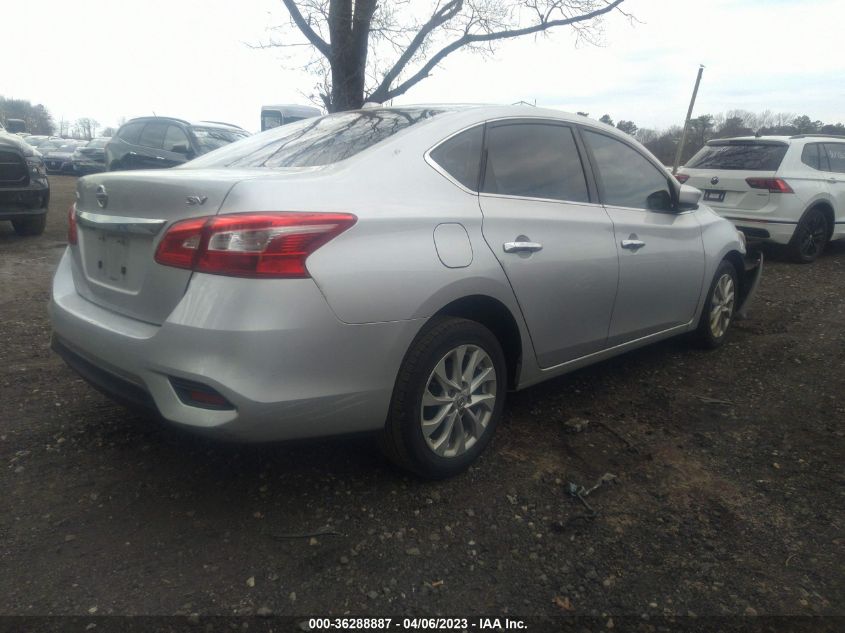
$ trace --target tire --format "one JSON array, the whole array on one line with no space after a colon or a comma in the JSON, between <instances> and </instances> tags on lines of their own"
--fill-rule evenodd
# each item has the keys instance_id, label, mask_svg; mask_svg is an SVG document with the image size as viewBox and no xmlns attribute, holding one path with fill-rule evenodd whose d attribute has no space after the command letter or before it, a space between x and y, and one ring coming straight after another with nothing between
<instances>
[{"instance_id":1,"label":"tire","mask_svg":"<svg viewBox=\"0 0 845 633\"><path fill-rule=\"evenodd\" d=\"M738 295L738 277L736 269L730 261L724 259L717 269L710 287L694 338L700 346L709 349L715 349L722 345L732 324L737 305Z\"/></svg>"},{"instance_id":2,"label":"tire","mask_svg":"<svg viewBox=\"0 0 845 633\"><path fill-rule=\"evenodd\" d=\"M47 217L45 213L34 217L12 220L13 227L18 236L33 236L40 235L45 231Z\"/></svg>"},{"instance_id":3,"label":"tire","mask_svg":"<svg viewBox=\"0 0 845 633\"><path fill-rule=\"evenodd\" d=\"M500 343L488 329L475 321L452 317L434 317L417 336L406 355L398 373L387 421L380 442L388 458L399 466L427 479L440 479L456 475L466 469L487 448L502 414L507 386L506 363ZM464 381L455 370L459 359L464 369L463 376L472 376L481 381L473 388L473 380ZM429 405L423 405L424 394Z\"/></svg>"},{"instance_id":4,"label":"tire","mask_svg":"<svg viewBox=\"0 0 845 633\"><path fill-rule=\"evenodd\" d=\"M817 207L806 212L799 222L787 248L791 260L797 263L807 264L814 262L823 251L829 239L830 233L830 227L824 213Z\"/></svg>"}]
</instances>

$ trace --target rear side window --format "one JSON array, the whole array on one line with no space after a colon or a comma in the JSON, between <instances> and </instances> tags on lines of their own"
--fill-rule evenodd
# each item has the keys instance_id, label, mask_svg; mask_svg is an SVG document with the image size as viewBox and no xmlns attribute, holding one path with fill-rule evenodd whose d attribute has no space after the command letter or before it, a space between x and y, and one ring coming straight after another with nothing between
<instances>
[{"instance_id":1,"label":"rear side window","mask_svg":"<svg viewBox=\"0 0 845 633\"><path fill-rule=\"evenodd\" d=\"M344 160L381 142L399 132L439 114L444 110L427 108L376 109L338 113L317 118L311 118L287 125L274 128L191 161L187 168L228 167L253 168L258 167L275 168L321 166Z\"/></svg>"},{"instance_id":2,"label":"rear side window","mask_svg":"<svg viewBox=\"0 0 845 633\"><path fill-rule=\"evenodd\" d=\"M137 122L133 123L129 123L120 128L118 135L119 138L131 144L137 144L141 132L144 126L144 122Z\"/></svg>"},{"instance_id":3,"label":"rear side window","mask_svg":"<svg viewBox=\"0 0 845 633\"><path fill-rule=\"evenodd\" d=\"M462 132L442 143L431 152L431 158L444 170L465 187L474 191L478 190L478 182L480 173L483 136L483 126L478 126Z\"/></svg>"},{"instance_id":4,"label":"rear side window","mask_svg":"<svg viewBox=\"0 0 845 633\"><path fill-rule=\"evenodd\" d=\"M668 182L668 175L657 169L651 162L630 146L606 135L584 130L583 136L594 157L601 185L604 204L616 206L643 209L668 210L671 205L671 194Z\"/></svg>"},{"instance_id":5,"label":"rear side window","mask_svg":"<svg viewBox=\"0 0 845 633\"><path fill-rule=\"evenodd\" d=\"M167 129L167 124L162 122L151 122L146 124L139 138L138 144L145 147L156 149L162 148L165 134Z\"/></svg>"},{"instance_id":6,"label":"rear side window","mask_svg":"<svg viewBox=\"0 0 845 633\"><path fill-rule=\"evenodd\" d=\"M750 141L706 145L687 162L686 167L700 169L742 170L753 171L777 171L787 150L787 144L767 144Z\"/></svg>"},{"instance_id":7,"label":"rear side window","mask_svg":"<svg viewBox=\"0 0 845 633\"><path fill-rule=\"evenodd\" d=\"M811 143L806 145L805 145L802 151L801 160L805 165L817 170L821 169L820 156L820 152L821 144L817 143Z\"/></svg>"},{"instance_id":8,"label":"rear side window","mask_svg":"<svg viewBox=\"0 0 845 633\"><path fill-rule=\"evenodd\" d=\"M578 202L589 202L589 196L584 171L571 128L559 125L535 123L516 123L492 126L488 129L486 144L487 156L482 191L486 193Z\"/></svg>"},{"instance_id":9,"label":"rear side window","mask_svg":"<svg viewBox=\"0 0 845 633\"><path fill-rule=\"evenodd\" d=\"M825 143L824 148L826 152L829 163L829 170L834 172L845 173L845 144L839 143Z\"/></svg>"}]
</instances>

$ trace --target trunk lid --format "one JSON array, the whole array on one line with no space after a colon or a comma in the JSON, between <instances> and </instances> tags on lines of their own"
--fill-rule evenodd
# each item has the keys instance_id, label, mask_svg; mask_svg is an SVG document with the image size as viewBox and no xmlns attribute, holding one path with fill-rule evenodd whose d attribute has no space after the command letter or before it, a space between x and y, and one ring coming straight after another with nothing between
<instances>
[{"instance_id":1,"label":"trunk lid","mask_svg":"<svg viewBox=\"0 0 845 633\"><path fill-rule=\"evenodd\" d=\"M684 168L679 172L690 176L685 183L699 189L703 192L702 202L716 210L758 210L766 206L771 195L768 190L751 188L745 179L749 177L774 177L776 172L772 171L745 171L739 172L731 170L699 169Z\"/></svg>"},{"instance_id":2,"label":"trunk lid","mask_svg":"<svg viewBox=\"0 0 845 633\"><path fill-rule=\"evenodd\" d=\"M192 273L188 270L163 266L154 261L155 248L171 223L188 218L215 215L232 187L238 182L256 176L255 172L236 170L180 170L114 172L90 176L80 179L77 186L77 210L78 246L71 249L75 259L74 282L79 294L96 304L123 315L150 323L161 324L178 304L185 292Z\"/></svg>"}]
</instances>

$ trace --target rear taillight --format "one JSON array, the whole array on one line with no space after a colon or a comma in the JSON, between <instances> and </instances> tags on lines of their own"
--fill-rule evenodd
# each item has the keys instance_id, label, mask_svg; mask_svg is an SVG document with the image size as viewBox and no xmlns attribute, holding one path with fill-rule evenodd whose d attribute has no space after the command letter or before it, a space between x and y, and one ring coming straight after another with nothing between
<instances>
[{"instance_id":1,"label":"rear taillight","mask_svg":"<svg viewBox=\"0 0 845 633\"><path fill-rule=\"evenodd\" d=\"M794 193L794 191L786 181L781 178L750 177L746 179L747 184L752 188L757 189L765 189L773 193Z\"/></svg>"},{"instance_id":2,"label":"rear taillight","mask_svg":"<svg viewBox=\"0 0 845 633\"><path fill-rule=\"evenodd\" d=\"M159 264L191 269L197 272L234 276L273 278L299 278L310 277L305 264L307 258L321 246L352 226L357 221L354 215L342 213L280 213L250 213L225 215L191 219L175 223L169 228L157 248L155 259Z\"/></svg>"},{"instance_id":3,"label":"rear taillight","mask_svg":"<svg viewBox=\"0 0 845 633\"><path fill-rule=\"evenodd\" d=\"M78 242L78 237L76 217L76 204L72 203L68 210L68 222L67 241L69 245L76 245Z\"/></svg>"},{"instance_id":4,"label":"rear taillight","mask_svg":"<svg viewBox=\"0 0 845 633\"><path fill-rule=\"evenodd\" d=\"M687 174L685 174L680 173L675 175L676 180L680 183L683 184L688 180L690 176Z\"/></svg>"}]
</instances>

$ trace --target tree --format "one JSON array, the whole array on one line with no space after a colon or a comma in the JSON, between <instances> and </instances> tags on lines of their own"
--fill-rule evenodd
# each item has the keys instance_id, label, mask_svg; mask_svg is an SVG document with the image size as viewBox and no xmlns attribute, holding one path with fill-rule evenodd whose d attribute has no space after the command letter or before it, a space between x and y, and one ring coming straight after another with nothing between
<instances>
[{"instance_id":1,"label":"tree","mask_svg":"<svg viewBox=\"0 0 845 633\"><path fill-rule=\"evenodd\" d=\"M75 126L80 136L84 139L90 140L96 136L96 131L100 124L97 121L90 118L79 118L76 122Z\"/></svg>"},{"instance_id":2,"label":"tree","mask_svg":"<svg viewBox=\"0 0 845 633\"><path fill-rule=\"evenodd\" d=\"M106 127L100 131L100 136L105 137L110 137L114 136L115 133L116 135L117 130L116 128L109 126L110 127Z\"/></svg>"},{"instance_id":3,"label":"tree","mask_svg":"<svg viewBox=\"0 0 845 633\"><path fill-rule=\"evenodd\" d=\"M620 120L616 126L619 130L633 136L636 134L638 128L633 121Z\"/></svg>"},{"instance_id":4,"label":"tree","mask_svg":"<svg viewBox=\"0 0 845 633\"><path fill-rule=\"evenodd\" d=\"M797 131L797 133L802 134L818 133L822 126L823 125L821 121L812 121L807 115L803 115L794 118L791 124Z\"/></svg>"},{"instance_id":5,"label":"tree","mask_svg":"<svg viewBox=\"0 0 845 633\"><path fill-rule=\"evenodd\" d=\"M612 126L614 125L613 119L607 114L603 114L599 119L599 122Z\"/></svg>"},{"instance_id":6,"label":"tree","mask_svg":"<svg viewBox=\"0 0 845 633\"><path fill-rule=\"evenodd\" d=\"M48 110L41 104L32 105L30 101L18 99L10 99L0 96L0 120L11 118L23 119L26 123L27 129L30 133L40 135L48 135L52 134L55 127L51 116Z\"/></svg>"},{"instance_id":7,"label":"tree","mask_svg":"<svg viewBox=\"0 0 845 633\"><path fill-rule=\"evenodd\" d=\"M433 5L424 11L410 2L392 2L385 0L282 0L290 16L290 24L282 30L282 40L258 45L262 48L307 46L311 54L305 68L318 76L318 96L329 112L360 108L367 101L383 103L403 94L431 74L446 57L461 49L492 53L498 41L521 36L543 34L556 27L571 26L580 40L597 43L601 32L601 16L618 9L623 0L431 0Z\"/></svg>"}]
</instances>

